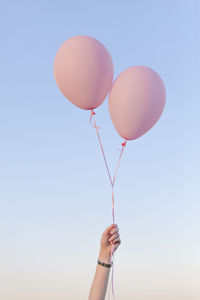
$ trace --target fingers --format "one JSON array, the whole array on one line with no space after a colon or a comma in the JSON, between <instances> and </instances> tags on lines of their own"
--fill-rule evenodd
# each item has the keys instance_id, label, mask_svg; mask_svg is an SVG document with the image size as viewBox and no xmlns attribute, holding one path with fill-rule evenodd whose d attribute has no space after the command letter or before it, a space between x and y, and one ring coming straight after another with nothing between
<instances>
[{"instance_id":1,"label":"fingers","mask_svg":"<svg viewBox=\"0 0 200 300\"><path fill-rule=\"evenodd\" d=\"M118 237L116 238L109 243L113 244L120 244L121 243L121 239Z\"/></svg>"},{"instance_id":2,"label":"fingers","mask_svg":"<svg viewBox=\"0 0 200 300\"><path fill-rule=\"evenodd\" d=\"M120 241L119 243L115 243L114 246L114 250L115 252L121 243Z\"/></svg>"},{"instance_id":3,"label":"fingers","mask_svg":"<svg viewBox=\"0 0 200 300\"><path fill-rule=\"evenodd\" d=\"M120 245L121 243L121 241L118 237L116 241L115 239L112 243L111 241L111 245L115 246L114 247L114 250L115 252Z\"/></svg>"},{"instance_id":4,"label":"fingers","mask_svg":"<svg viewBox=\"0 0 200 300\"><path fill-rule=\"evenodd\" d=\"M111 234L113 235L109 238L109 242L110 242L119 237L119 234L117 229L114 234Z\"/></svg>"},{"instance_id":5,"label":"fingers","mask_svg":"<svg viewBox=\"0 0 200 300\"><path fill-rule=\"evenodd\" d=\"M105 235L106 233L106 235L110 233L111 230L117 228L117 224L111 224L109 227L108 226L104 232Z\"/></svg>"},{"instance_id":6,"label":"fingers","mask_svg":"<svg viewBox=\"0 0 200 300\"><path fill-rule=\"evenodd\" d=\"M112 235L117 232L119 231L118 227L114 227L114 228L111 229L113 230L110 230L109 234L110 232L110 235Z\"/></svg>"},{"instance_id":7,"label":"fingers","mask_svg":"<svg viewBox=\"0 0 200 300\"><path fill-rule=\"evenodd\" d=\"M120 240L114 243L113 244L113 245L118 247L121 243L121 240L119 239Z\"/></svg>"}]
</instances>

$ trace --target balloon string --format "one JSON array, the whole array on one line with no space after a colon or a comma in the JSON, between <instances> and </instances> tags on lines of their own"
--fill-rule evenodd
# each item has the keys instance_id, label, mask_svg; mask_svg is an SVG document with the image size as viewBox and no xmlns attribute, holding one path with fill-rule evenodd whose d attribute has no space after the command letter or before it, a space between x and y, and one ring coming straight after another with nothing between
<instances>
[{"instance_id":1,"label":"balloon string","mask_svg":"<svg viewBox=\"0 0 200 300\"><path fill-rule=\"evenodd\" d=\"M96 122L94 116L96 114L92 109L91 111L90 120L90 124L93 116L94 124L93 126L96 130L99 141L103 156L104 160L107 170L111 185L112 187L113 185L110 173L106 159L102 144L100 137L99 132L98 130L101 128L97 127Z\"/></svg>"},{"instance_id":2,"label":"balloon string","mask_svg":"<svg viewBox=\"0 0 200 300\"><path fill-rule=\"evenodd\" d=\"M105 155L100 137L99 132L100 127L97 127L96 122L94 116L96 113L92 110L91 109L90 122L91 124L96 130L98 138L102 152L104 160L108 174L112 189L112 214L113 224L115 223L114 204L114 186L116 178L116 177L120 163L121 158L123 153L124 148L126 145L127 140L125 138L125 140L122 144L122 148L120 154L117 165L114 175L113 180L112 179L110 173ZM114 286L113 282L114 274L114 244L112 244L111 251L110 263L112 263L112 276L109 287L109 291L108 296L109 296L108 300L110 299L110 286L112 282L112 290L113 298L115 298L114 293ZM94 124L91 123L93 117L94 123Z\"/></svg>"}]
</instances>

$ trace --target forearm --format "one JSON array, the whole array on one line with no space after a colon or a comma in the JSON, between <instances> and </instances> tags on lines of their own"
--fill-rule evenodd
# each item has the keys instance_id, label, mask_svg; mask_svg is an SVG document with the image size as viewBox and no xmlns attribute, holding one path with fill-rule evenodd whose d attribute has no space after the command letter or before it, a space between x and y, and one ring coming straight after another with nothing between
<instances>
[{"instance_id":1,"label":"forearm","mask_svg":"<svg viewBox=\"0 0 200 300\"><path fill-rule=\"evenodd\" d=\"M104 300L106 295L107 288L110 271L110 268L107 268L103 266L101 266L97 264L96 270L94 278L90 291L89 296L89 300ZM102 251L100 249L99 256L100 257L98 257L100 261L106 263L110 263L110 254L106 254Z\"/></svg>"}]
</instances>

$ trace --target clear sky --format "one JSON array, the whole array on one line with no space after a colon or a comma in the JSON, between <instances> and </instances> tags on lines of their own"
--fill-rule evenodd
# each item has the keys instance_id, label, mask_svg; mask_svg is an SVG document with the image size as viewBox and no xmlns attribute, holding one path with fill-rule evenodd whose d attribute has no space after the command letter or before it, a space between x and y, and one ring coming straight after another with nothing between
<instances>
[{"instance_id":1,"label":"clear sky","mask_svg":"<svg viewBox=\"0 0 200 300\"><path fill-rule=\"evenodd\" d=\"M63 97L56 85L53 74L53 65L56 52L63 42L74 35L89 35L101 41L109 50L114 62L115 76L128 67L135 65L146 65L157 71L165 83L167 95L165 110L159 122L147 133L137 140L128 142L121 163L115 187L115 204L116 222L120 229L122 243L115 255L115 286L116 300L200 300L200 193L199 189L200 151L199 128L200 70L200 4L198 0L134 1L87 1L49 1L45 0L25 1L5 1L1 3L0 21L1 25L0 120L0 135L1 139L0 156L0 298L4 300L78 300L87 299L96 266L101 234L112 222L111 205L111 189L95 131L89 124L89 112L76 107ZM96 121L101 128L100 132L110 168L113 174L119 153L118 149L122 140L115 130L110 118L107 99L96 111Z\"/></svg>"}]
</instances>

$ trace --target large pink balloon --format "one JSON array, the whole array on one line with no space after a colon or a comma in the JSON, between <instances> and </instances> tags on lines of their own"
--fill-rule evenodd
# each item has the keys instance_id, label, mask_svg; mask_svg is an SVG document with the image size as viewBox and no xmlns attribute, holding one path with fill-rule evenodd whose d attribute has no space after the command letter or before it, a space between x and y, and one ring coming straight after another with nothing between
<instances>
[{"instance_id":1,"label":"large pink balloon","mask_svg":"<svg viewBox=\"0 0 200 300\"><path fill-rule=\"evenodd\" d=\"M88 110L96 108L102 104L111 88L113 79L113 64L112 59L107 49L100 42L93 38L88 36L75 36L66 41L60 48L56 54L54 66L54 73L57 85L65 97L72 102L72 103L80 108Z\"/></svg>"},{"instance_id":2,"label":"large pink balloon","mask_svg":"<svg viewBox=\"0 0 200 300\"><path fill-rule=\"evenodd\" d=\"M112 121L116 129L120 136L128 140L134 140L146 133L157 121L160 117L164 108L166 96L164 84L159 76L155 71L148 67L142 66L135 66L127 69L120 74L115 81L111 90L109 98L109 109Z\"/></svg>"}]
</instances>

